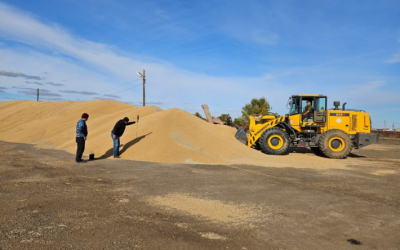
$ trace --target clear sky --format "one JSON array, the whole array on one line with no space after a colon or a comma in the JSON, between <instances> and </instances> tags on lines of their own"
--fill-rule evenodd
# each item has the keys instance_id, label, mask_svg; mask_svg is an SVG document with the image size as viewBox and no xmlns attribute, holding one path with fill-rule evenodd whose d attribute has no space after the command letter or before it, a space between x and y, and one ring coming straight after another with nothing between
<instances>
[{"instance_id":1,"label":"clear sky","mask_svg":"<svg viewBox=\"0 0 400 250\"><path fill-rule=\"evenodd\" d=\"M141 78L134 72L146 70L146 99L148 104L165 108L180 108L192 113L197 111L202 113L201 104L208 104L213 115L228 113L235 117L239 116L241 108L254 97L266 97L275 111L282 115L287 112L286 103L291 94L311 93L328 95L330 107L335 99L347 103L347 108L362 109L371 114L374 127L382 127L385 119L388 128L393 122L400 128L400 0L362 1L322 1L318 0L252 1L224 0L218 1L184 1L78 0L20 0L0 1L0 101L19 100L23 99L36 100L36 88L40 88L43 101L112 99L141 106L142 98Z\"/></svg>"}]
</instances>

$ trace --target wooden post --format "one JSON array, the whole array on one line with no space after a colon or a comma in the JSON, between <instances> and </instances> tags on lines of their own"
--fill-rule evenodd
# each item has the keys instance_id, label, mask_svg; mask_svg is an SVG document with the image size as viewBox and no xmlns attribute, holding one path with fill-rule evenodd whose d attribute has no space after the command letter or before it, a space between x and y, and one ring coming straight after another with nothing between
<instances>
[{"instance_id":1,"label":"wooden post","mask_svg":"<svg viewBox=\"0 0 400 250\"><path fill-rule=\"evenodd\" d=\"M145 71L143 68L143 78L142 76L143 80L143 108L145 105L145 81L146 83L145 76Z\"/></svg>"},{"instance_id":2,"label":"wooden post","mask_svg":"<svg viewBox=\"0 0 400 250\"><path fill-rule=\"evenodd\" d=\"M37 101L39 101L39 88L37 88Z\"/></svg>"}]
</instances>

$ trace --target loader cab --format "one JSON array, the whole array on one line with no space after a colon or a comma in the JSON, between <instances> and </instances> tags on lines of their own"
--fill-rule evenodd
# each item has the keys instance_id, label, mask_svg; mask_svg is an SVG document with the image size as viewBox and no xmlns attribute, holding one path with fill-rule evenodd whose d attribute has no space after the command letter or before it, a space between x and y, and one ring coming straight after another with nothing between
<instances>
[{"instance_id":1,"label":"loader cab","mask_svg":"<svg viewBox=\"0 0 400 250\"><path fill-rule=\"evenodd\" d=\"M288 105L290 108L289 115L291 116L298 115L299 123L303 121L314 122L326 122L327 101L327 97L322 95L293 95L289 100ZM311 114L306 117L303 113L306 106L307 106L307 102L311 102L312 108Z\"/></svg>"}]
</instances>

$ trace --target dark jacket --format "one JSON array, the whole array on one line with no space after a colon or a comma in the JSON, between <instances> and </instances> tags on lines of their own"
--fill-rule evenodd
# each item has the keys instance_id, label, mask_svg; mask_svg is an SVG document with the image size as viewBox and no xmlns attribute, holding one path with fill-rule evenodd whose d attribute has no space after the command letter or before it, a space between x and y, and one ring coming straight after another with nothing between
<instances>
[{"instance_id":1,"label":"dark jacket","mask_svg":"<svg viewBox=\"0 0 400 250\"><path fill-rule=\"evenodd\" d=\"M125 130L126 125L131 125L137 123L135 122L129 122L126 124L125 125L125 121L121 119L121 120L118 121L115 125L112 131L111 132L118 137L121 137L123 134Z\"/></svg>"},{"instance_id":2,"label":"dark jacket","mask_svg":"<svg viewBox=\"0 0 400 250\"><path fill-rule=\"evenodd\" d=\"M77 124L76 131L76 137L87 137L88 133L86 122L84 120L80 119Z\"/></svg>"}]
</instances>

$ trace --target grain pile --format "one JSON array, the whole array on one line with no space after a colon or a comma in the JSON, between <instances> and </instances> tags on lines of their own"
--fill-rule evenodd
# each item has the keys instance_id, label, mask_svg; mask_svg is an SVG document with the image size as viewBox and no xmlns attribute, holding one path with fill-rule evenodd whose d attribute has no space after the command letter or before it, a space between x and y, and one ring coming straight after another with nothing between
<instances>
[{"instance_id":1,"label":"grain pile","mask_svg":"<svg viewBox=\"0 0 400 250\"><path fill-rule=\"evenodd\" d=\"M124 134L121 138L121 158L143 161L179 163L237 164L248 164L278 166L291 166L296 165L302 156L269 156L247 147L237 141L234 137L236 130L230 127L210 124L185 111L178 109L163 110L154 106L142 107L137 107L119 102L98 100L99 101L75 102L70 101L62 102L47 102L17 101L0 103L0 140L12 142L31 143L35 144L39 147L63 150L73 154L76 152L75 133L76 124L83 112L90 114L87 124L89 132L85 153L86 157L92 150L99 157L108 158L112 156L112 142L110 133L116 122L126 116L133 120L140 114L139 127L136 123L127 127ZM313 167L308 162L298 167ZM327 162L321 164L327 166Z\"/></svg>"},{"instance_id":2,"label":"grain pile","mask_svg":"<svg viewBox=\"0 0 400 250\"><path fill-rule=\"evenodd\" d=\"M242 205L239 206L231 204L226 204L218 200L203 199L192 196L188 194L173 193L165 196L161 196L151 197L146 200L153 205L164 206L176 209L192 215L205 217L213 221L234 224L238 224L254 222L261 212L262 206Z\"/></svg>"}]
</instances>

